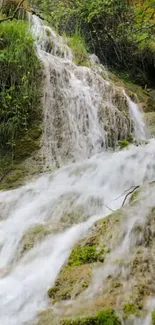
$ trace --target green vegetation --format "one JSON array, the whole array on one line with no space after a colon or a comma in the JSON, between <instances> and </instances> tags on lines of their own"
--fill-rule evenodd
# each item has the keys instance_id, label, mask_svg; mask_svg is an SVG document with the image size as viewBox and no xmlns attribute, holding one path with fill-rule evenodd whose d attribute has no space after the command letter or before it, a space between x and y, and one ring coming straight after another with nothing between
<instances>
[{"instance_id":1,"label":"green vegetation","mask_svg":"<svg viewBox=\"0 0 155 325\"><path fill-rule=\"evenodd\" d=\"M27 231L24 235L22 239L22 247L21 254L22 254L28 250L34 247L34 246L37 241L41 241L45 236L51 233L50 229L47 229L44 225L40 224L37 225Z\"/></svg>"},{"instance_id":2,"label":"green vegetation","mask_svg":"<svg viewBox=\"0 0 155 325\"><path fill-rule=\"evenodd\" d=\"M78 246L74 248L70 256L66 265L62 269L58 277L54 286L48 290L48 296L52 299L53 303L62 300L66 300L74 298L87 288L88 288L90 280L91 272L92 267L91 264L99 261L102 262L104 261L104 256L106 252L103 246L98 251L96 245L91 241L83 246Z\"/></svg>"},{"instance_id":3,"label":"green vegetation","mask_svg":"<svg viewBox=\"0 0 155 325\"><path fill-rule=\"evenodd\" d=\"M119 142L119 144L120 148L123 149L129 146L129 144L130 144L128 140L125 139Z\"/></svg>"},{"instance_id":4,"label":"green vegetation","mask_svg":"<svg viewBox=\"0 0 155 325\"><path fill-rule=\"evenodd\" d=\"M70 268L67 266L63 267L55 283L54 287L51 287L48 291L48 296L51 298L53 303L58 302L56 301L68 300L72 298L74 299L76 297L82 292L86 289L88 288L91 276L91 265L87 264L83 264L85 265L81 265Z\"/></svg>"},{"instance_id":5,"label":"green vegetation","mask_svg":"<svg viewBox=\"0 0 155 325\"><path fill-rule=\"evenodd\" d=\"M14 21L1 23L0 28L1 39L0 44L0 131L0 148L2 153L8 150L14 151L14 146L15 148L17 138L23 136L34 122L37 124L37 119L40 120L40 112L38 108L40 97L40 90L38 86L40 81L40 63L36 56L34 46L34 41L25 22L16 20Z\"/></svg>"},{"instance_id":6,"label":"green vegetation","mask_svg":"<svg viewBox=\"0 0 155 325\"><path fill-rule=\"evenodd\" d=\"M95 52L99 57L102 63L106 64L117 71L127 72L129 77L137 83L143 86L146 84L153 85L155 80L154 76L155 42L154 44L155 26L155 0L139 0L135 1L121 0L69 0L55 0L51 1L47 0L42 1L38 0L33 0L34 3L37 4L44 14L47 19L54 24L60 33L66 32L70 36L74 35L75 31L78 29L81 35L85 35L86 42L90 52Z\"/></svg>"},{"instance_id":7,"label":"green vegetation","mask_svg":"<svg viewBox=\"0 0 155 325\"><path fill-rule=\"evenodd\" d=\"M73 51L74 53L74 60L75 64L87 66L89 65L88 60L88 53L86 49L86 45L84 40L85 39L81 37L79 33L76 32L73 36L69 38L68 44Z\"/></svg>"},{"instance_id":8,"label":"green vegetation","mask_svg":"<svg viewBox=\"0 0 155 325\"><path fill-rule=\"evenodd\" d=\"M71 320L65 320L61 322L61 325L121 325L121 323L120 321L113 310L103 310L95 316L89 317L84 317L79 319Z\"/></svg>"},{"instance_id":9,"label":"green vegetation","mask_svg":"<svg viewBox=\"0 0 155 325\"><path fill-rule=\"evenodd\" d=\"M73 250L70 256L68 261L68 265L72 267L79 265L92 263L97 261L98 259L98 255L96 251L96 247L95 245L91 246L87 245L82 247L77 247L74 249Z\"/></svg>"},{"instance_id":10,"label":"green vegetation","mask_svg":"<svg viewBox=\"0 0 155 325\"><path fill-rule=\"evenodd\" d=\"M141 309L141 305L137 305L133 303L128 303L124 305L123 308L124 314L124 318L128 318L129 316L134 314L137 315L139 314L139 310Z\"/></svg>"},{"instance_id":11,"label":"green vegetation","mask_svg":"<svg viewBox=\"0 0 155 325\"><path fill-rule=\"evenodd\" d=\"M34 151L39 149L39 139L42 132L41 127L42 118L41 101L41 88L42 70L40 62L35 54L34 40L28 28L28 24L21 20L14 20L0 23L0 109L0 179L1 183L0 187L8 189L15 185L20 185L22 179L28 173L19 164L26 158L30 156Z\"/></svg>"}]
</instances>

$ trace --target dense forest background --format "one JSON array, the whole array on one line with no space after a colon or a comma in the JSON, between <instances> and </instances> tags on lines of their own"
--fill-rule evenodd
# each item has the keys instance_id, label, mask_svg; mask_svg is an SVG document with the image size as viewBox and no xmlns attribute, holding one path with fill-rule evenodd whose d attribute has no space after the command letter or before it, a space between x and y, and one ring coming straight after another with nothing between
<instances>
[{"instance_id":1,"label":"dense forest background","mask_svg":"<svg viewBox=\"0 0 155 325\"><path fill-rule=\"evenodd\" d=\"M90 52L93 52L98 55L102 63L113 69L126 72L133 80L144 87L154 85L155 79L155 69L154 65L155 59L155 0L83 0L67 0L63 1L55 0L45 0L41 1L35 0L35 5L40 8L47 20L51 22L57 29L59 33L65 33L70 36L76 33L81 35L84 39Z\"/></svg>"}]
</instances>

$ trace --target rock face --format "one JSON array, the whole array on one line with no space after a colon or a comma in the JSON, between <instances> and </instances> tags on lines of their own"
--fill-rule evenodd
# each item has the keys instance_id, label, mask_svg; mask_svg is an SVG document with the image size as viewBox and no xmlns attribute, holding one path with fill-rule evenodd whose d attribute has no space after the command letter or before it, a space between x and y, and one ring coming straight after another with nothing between
<instances>
[{"instance_id":1,"label":"rock face","mask_svg":"<svg viewBox=\"0 0 155 325\"><path fill-rule=\"evenodd\" d=\"M145 113L145 119L146 123L150 136L154 137L155 135L155 112L147 112L149 113Z\"/></svg>"},{"instance_id":2,"label":"rock face","mask_svg":"<svg viewBox=\"0 0 155 325\"><path fill-rule=\"evenodd\" d=\"M87 319L90 318L88 324L97 324L92 320L101 310L115 310L119 316L122 324L132 324L136 324L137 319L144 320L148 312L147 307L147 303L155 294L155 275L154 271L155 265L155 257L154 253L155 245L155 208L153 200L155 186L154 182L135 191L129 199L128 205L107 217L95 223L85 238L78 243L73 250L66 264L61 270L59 275L56 280L54 287L49 289L48 295L56 308L44 312L40 314L38 324L51 325L53 324L52 320L55 319L56 324L63 324L68 325L72 324L79 325L87 324ZM102 324L121 324L116 322ZM78 317L84 317L79 320Z\"/></svg>"}]
</instances>

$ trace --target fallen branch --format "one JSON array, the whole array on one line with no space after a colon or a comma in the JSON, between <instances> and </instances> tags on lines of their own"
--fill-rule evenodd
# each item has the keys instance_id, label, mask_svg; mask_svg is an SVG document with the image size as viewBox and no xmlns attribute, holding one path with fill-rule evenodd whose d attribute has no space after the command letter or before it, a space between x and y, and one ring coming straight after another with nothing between
<instances>
[{"instance_id":1,"label":"fallen branch","mask_svg":"<svg viewBox=\"0 0 155 325\"><path fill-rule=\"evenodd\" d=\"M16 17L15 16L19 9L21 9L21 5L23 4L24 0L21 0L18 4L12 16L7 17L0 19L0 23L4 22L5 21L12 20Z\"/></svg>"},{"instance_id":2,"label":"fallen branch","mask_svg":"<svg viewBox=\"0 0 155 325\"><path fill-rule=\"evenodd\" d=\"M133 190L127 193L123 201L122 206L123 207L126 201L127 197L131 194L137 189L141 186L139 185L137 186L135 186Z\"/></svg>"},{"instance_id":3,"label":"fallen branch","mask_svg":"<svg viewBox=\"0 0 155 325\"><path fill-rule=\"evenodd\" d=\"M126 190L118 197L114 199L114 201L117 200L122 197L125 193L129 191L133 188L135 188L135 186L132 186L132 187Z\"/></svg>"},{"instance_id":4,"label":"fallen branch","mask_svg":"<svg viewBox=\"0 0 155 325\"><path fill-rule=\"evenodd\" d=\"M112 212L116 212L115 211L106 205L102 203L102 206L104 206Z\"/></svg>"},{"instance_id":5,"label":"fallen branch","mask_svg":"<svg viewBox=\"0 0 155 325\"><path fill-rule=\"evenodd\" d=\"M33 16L33 13L35 15L41 19L41 20L45 20L41 14L36 12L35 10L31 8L30 10L30 14L31 12Z\"/></svg>"}]
</instances>

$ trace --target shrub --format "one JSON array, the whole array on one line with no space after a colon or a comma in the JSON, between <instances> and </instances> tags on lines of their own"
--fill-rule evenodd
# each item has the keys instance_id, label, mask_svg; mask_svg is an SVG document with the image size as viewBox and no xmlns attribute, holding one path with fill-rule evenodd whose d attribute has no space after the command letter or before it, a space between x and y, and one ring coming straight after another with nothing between
<instances>
[{"instance_id":1,"label":"shrub","mask_svg":"<svg viewBox=\"0 0 155 325\"><path fill-rule=\"evenodd\" d=\"M19 136L21 139L33 124L41 120L40 97L40 88L39 86L41 78L41 66L35 52L34 44L34 40L28 28L27 23L19 20L15 20L11 21L0 23L0 36L1 34L0 43L0 149L1 153L5 153L10 150L14 151L14 147L16 146L16 141Z\"/></svg>"}]
</instances>

